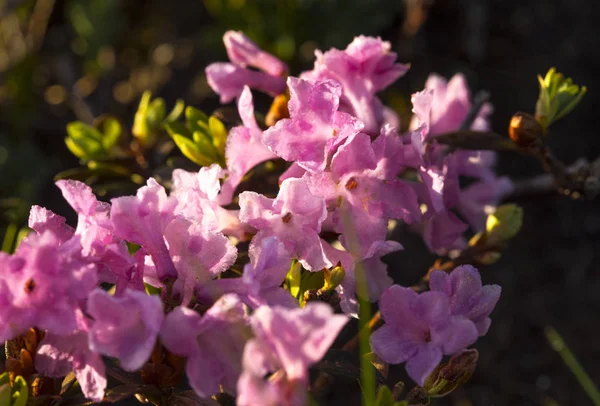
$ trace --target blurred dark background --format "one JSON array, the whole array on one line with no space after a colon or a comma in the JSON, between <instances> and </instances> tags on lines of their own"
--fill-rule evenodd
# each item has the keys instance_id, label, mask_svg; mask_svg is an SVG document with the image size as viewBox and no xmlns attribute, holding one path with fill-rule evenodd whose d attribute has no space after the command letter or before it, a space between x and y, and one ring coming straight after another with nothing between
<instances>
[{"instance_id":1,"label":"blurred dark background","mask_svg":"<svg viewBox=\"0 0 600 406\"><path fill-rule=\"evenodd\" d=\"M550 143L558 158L569 164L579 157L593 159L600 154L600 140L592 108L600 103L600 38L598 26L600 10L592 0L321 0L137 0L0 0L0 239L26 225L30 204L40 204L74 221L73 215L52 183L55 174L78 166L78 161L64 145L66 123L77 120L90 123L103 112L117 116L130 127L142 92L148 88L172 105L177 97L207 112L219 107L217 97L208 89L203 71L208 63L227 59L220 39L227 28L243 30L265 48L288 62L293 73L312 67L314 49L343 48L358 34L377 35L391 42L401 61L413 64L408 74L383 95L384 100L408 120L411 93L421 89L430 71L449 77L458 71L466 74L473 90L490 90L495 108L491 127L504 135L511 115L518 111L533 112L538 92L536 75L545 73L552 65L589 89L575 112L553 125ZM587 405L591 403L567 367L547 343L542 329L549 324L558 330L595 382L600 382L599 294L600 208L598 201L575 201L553 194L518 197L525 212L524 227L499 262L482 270L484 283L499 283L504 293L494 313L490 333L475 345L480 351L480 363L470 383L435 404L455 405ZM414 284L435 259L418 239L403 234L399 238L407 250L390 256L391 271L398 284ZM519 180L542 173L536 160L508 153L500 157L498 171ZM338 393L326 398L326 404L359 404ZM392 367L390 378L406 380L402 367ZM259 108L265 111L269 99L257 97Z\"/></svg>"}]
</instances>

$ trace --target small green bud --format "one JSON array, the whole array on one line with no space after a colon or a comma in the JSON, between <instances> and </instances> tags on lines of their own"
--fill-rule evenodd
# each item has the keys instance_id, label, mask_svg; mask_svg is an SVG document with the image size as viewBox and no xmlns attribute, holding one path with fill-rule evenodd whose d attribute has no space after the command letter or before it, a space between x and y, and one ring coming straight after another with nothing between
<instances>
[{"instance_id":1,"label":"small green bud","mask_svg":"<svg viewBox=\"0 0 600 406\"><path fill-rule=\"evenodd\" d=\"M461 352L452 356L447 364L441 364L429 375L424 384L423 389L428 397L442 397L447 395L461 385L465 384L470 378L475 370L478 359L478 351L474 349L470 349Z\"/></svg>"},{"instance_id":2,"label":"small green bud","mask_svg":"<svg viewBox=\"0 0 600 406\"><path fill-rule=\"evenodd\" d=\"M565 78L562 73L557 72L555 68L551 68L543 79L539 74L538 79L540 86L540 92L536 106L536 112L535 117L545 130L554 122L563 117L572 111L580 101L587 90L586 86L581 86L574 84L572 78Z\"/></svg>"},{"instance_id":3,"label":"small green bud","mask_svg":"<svg viewBox=\"0 0 600 406\"><path fill-rule=\"evenodd\" d=\"M521 228L523 219L523 212L522 208L515 204L506 204L498 207L493 214L488 215L486 225L486 242L493 245L502 242L506 241L514 237Z\"/></svg>"},{"instance_id":4,"label":"small green bud","mask_svg":"<svg viewBox=\"0 0 600 406\"><path fill-rule=\"evenodd\" d=\"M338 264L338 265L334 267L330 270L325 270L325 284L323 288L325 290L332 290L341 284L345 277L345 271L342 266Z\"/></svg>"}]
</instances>

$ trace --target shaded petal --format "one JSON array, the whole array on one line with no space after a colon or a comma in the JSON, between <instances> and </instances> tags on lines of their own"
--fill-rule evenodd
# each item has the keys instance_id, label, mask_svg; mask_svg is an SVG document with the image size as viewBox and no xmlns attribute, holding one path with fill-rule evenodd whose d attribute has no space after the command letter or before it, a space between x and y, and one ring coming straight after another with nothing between
<instances>
[{"instance_id":1,"label":"shaded petal","mask_svg":"<svg viewBox=\"0 0 600 406\"><path fill-rule=\"evenodd\" d=\"M426 346L422 346L416 354L406 363L406 369L409 376L417 383L422 386L424 384L425 380L433 371L441 361L443 356L441 351L438 347Z\"/></svg>"},{"instance_id":2,"label":"shaded petal","mask_svg":"<svg viewBox=\"0 0 600 406\"><path fill-rule=\"evenodd\" d=\"M401 341L395 328L386 324L372 333L370 337L370 341L373 352L384 361L391 364L397 364L402 363L410 359L416 354L422 344L420 342L412 340L406 341Z\"/></svg>"}]
</instances>

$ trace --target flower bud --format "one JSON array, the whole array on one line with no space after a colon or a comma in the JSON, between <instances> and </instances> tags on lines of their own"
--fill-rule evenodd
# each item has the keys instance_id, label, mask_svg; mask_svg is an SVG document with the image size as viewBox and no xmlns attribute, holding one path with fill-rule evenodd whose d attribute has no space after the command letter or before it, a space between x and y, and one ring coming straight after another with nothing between
<instances>
[{"instance_id":1,"label":"flower bud","mask_svg":"<svg viewBox=\"0 0 600 406\"><path fill-rule=\"evenodd\" d=\"M515 144L521 147L525 147L533 145L540 139L544 132L543 128L535 118L529 114L521 112L514 114L510 121L509 130L509 135Z\"/></svg>"},{"instance_id":2,"label":"flower bud","mask_svg":"<svg viewBox=\"0 0 600 406\"><path fill-rule=\"evenodd\" d=\"M467 382L470 378L475 370L478 358L478 351L474 349L465 350L451 357L447 364L440 364L429 376L426 380L423 388L429 397L443 397L455 390L459 386Z\"/></svg>"},{"instance_id":3,"label":"flower bud","mask_svg":"<svg viewBox=\"0 0 600 406\"><path fill-rule=\"evenodd\" d=\"M325 271L325 283L323 289L326 290L332 290L341 284L345 277L345 272L342 266L339 264L333 268L329 271Z\"/></svg>"}]
</instances>

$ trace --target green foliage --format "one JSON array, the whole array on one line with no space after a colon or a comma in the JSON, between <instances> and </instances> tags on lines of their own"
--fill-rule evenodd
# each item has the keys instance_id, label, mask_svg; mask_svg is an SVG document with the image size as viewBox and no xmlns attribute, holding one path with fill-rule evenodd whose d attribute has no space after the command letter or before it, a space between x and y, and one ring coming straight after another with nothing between
<instances>
[{"instance_id":1,"label":"green foliage","mask_svg":"<svg viewBox=\"0 0 600 406\"><path fill-rule=\"evenodd\" d=\"M383 385L379 387L379 389L374 405L375 406L406 406L408 405L407 401L395 401L391 390L387 386Z\"/></svg>"},{"instance_id":2,"label":"green foliage","mask_svg":"<svg viewBox=\"0 0 600 406\"><path fill-rule=\"evenodd\" d=\"M165 101L161 98L152 99L152 92L146 91L142 96L139 106L134 118L134 123L132 133L144 148L149 148L155 145L159 132L166 126L176 121L181 115L184 109L184 101L178 100L171 112L167 116Z\"/></svg>"},{"instance_id":3,"label":"green foliage","mask_svg":"<svg viewBox=\"0 0 600 406\"><path fill-rule=\"evenodd\" d=\"M215 163L225 166L225 148L227 136L227 130L224 124L215 116L208 116L199 110L189 106L185 110L185 124L175 121L166 124L166 130L173 139L177 146L186 157L195 163L201 166L208 166Z\"/></svg>"},{"instance_id":4,"label":"green foliage","mask_svg":"<svg viewBox=\"0 0 600 406\"><path fill-rule=\"evenodd\" d=\"M305 63L314 57L312 50L316 45L324 49L346 46L356 34L356 27L360 26L362 35L379 35L381 31L392 25L397 17L405 9L403 2L395 0L375 0L354 2L350 8L344 0L277 0L203 0L205 7L216 23L204 28L204 37L210 46L218 49L222 48L221 37L227 29L241 30L266 50L286 61L295 62L293 57L298 57ZM332 30L332 21L337 22Z\"/></svg>"},{"instance_id":5,"label":"green foliage","mask_svg":"<svg viewBox=\"0 0 600 406\"><path fill-rule=\"evenodd\" d=\"M536 104L536 118L545 130L554 122L571 112L581 100L587 90L586 86L581 86L574 84L572 78L565 78L562 73L557 72L555 68L551 68L547 73L543 79L539 74L538 79L540 86L540 92L538 100Z\"/></svg>"},{"instance_id":6,"label":"green foliage","mask_svg":"<svg viewBox=\"0 0 600 406\"><path fill-rule=\"evenodd\" d=\"M66 5L66 18L76 34L73 44L73 49L78 53L85 56L87 60L86 67L92 71L98 71L103 69L102 65L97 61L97 57L100 50L104 47L112 45L118 37L124 25L123 16L119 8L119 0L70 0Z\"/></svg>"},{"instance_id":7,"label":"green foliage","mask_svg":"<svg viewBox=\"0 0 600 406\"><path fill-rule=\"evenodd\" d=\"M498 207L494 213L488 215L486 223L486 238L488 243L495 244L512 239L520 231L523 221L523 209L515 204L505 204Z\"/></svg>"},{"instance_id":8,"label":"green foliage","mask_svg":"<svg viewBox=\"0 0 600 406\"><path fill-rule=\"evenodd\" d=\"M285 288L298 300L301 306L305 305L304 293L309 290L324 288L325 283L325 275L324 271L315 272L311 272L303 269L301 265L297 260L293 260L290 270L286 276L284 284Z\"/></svg>"},{"instance_id":9,"label":"green foliage","mask_svg":"<svg viewBox=\"0 0 600 406\"><path fill-rule=\"evenodd\" d=\"M545 329L545 334L549 344L561 357L566 366L567 366L574 375L581 386L592 401L595 406L600 406L600 392L594 382L582 366L566 344L560 334L551 326L547 326Z\"/></svg>"},{"instance_id":10,"label":"green foliage","mask_svg":"<svg viewBox=\"0 0 600 406\"><path fill-rule=\"evenodd\" d=\"M6 372L0 375L0 405L5 406L26 406L29 395L28 387L25 379L21 376L16 377L12 386L10 384L10 380L8 372Z\"/></svg>"}]
</instances>

